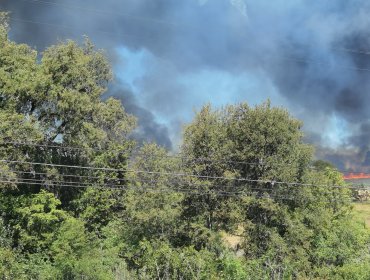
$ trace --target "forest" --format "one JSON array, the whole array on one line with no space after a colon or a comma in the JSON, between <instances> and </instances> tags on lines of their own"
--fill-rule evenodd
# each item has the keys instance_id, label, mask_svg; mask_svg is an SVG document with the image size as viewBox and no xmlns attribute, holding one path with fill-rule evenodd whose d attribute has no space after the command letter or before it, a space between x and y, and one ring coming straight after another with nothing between
<instances>
[{"instance_id":1,"label":"forest","mask_svg":"<svg viewBox=\"0 0 370 280\"><path fill-rule=\"evenodd\" d=\"M329 163L315 160L314 147L304 142L303 123L292 116L286 109L272 106L269 101L256 106L240 103L218 108L206 103L183 129L181 147L174 153L154 143L139 143L132 136L136 128L136 118L125 111L125 102L108 96L109 84L113 77L111 67L103 51L99 50L87 39L82 44L72 41L61 42L39 53L30 46L9 40L6 14L0 14L0 279L236 279L370 279L370 229L354 216L352 190L346 184L341 173Z\"/></svg>"}]
</instances>

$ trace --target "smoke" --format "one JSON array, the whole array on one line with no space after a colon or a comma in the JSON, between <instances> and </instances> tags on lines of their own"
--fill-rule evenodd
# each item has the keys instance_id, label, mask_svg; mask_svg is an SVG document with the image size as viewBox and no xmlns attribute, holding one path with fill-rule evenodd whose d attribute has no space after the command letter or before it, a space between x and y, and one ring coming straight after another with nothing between
<instances>
[{"instance_id":1,"label":"smoke","mask_svg":"<svg viewBox=\"0 0 370 280\"><path fill-rule=\"evenodd\" d=\"M80 39L82 34L87 34L99 47L107 49L115 68L123 61L117 48L126 48L134 55L145 50L145 58L127 72L117 71L118 79L124 81L115 85L111 92L120 97L128 111L138 115L141 126L138 135L139 139L154 139L167 146L178 144L180 125L191 119L192 111L208 101L218 104L242 100L252 103L271 96L273 104L287 106L295 116L304 120L308 141L318 146L317 157L334 161L339 167L364 168L369 164L370 136L370 112L369 108L370 74L370 2L363 0L313 1L293 0L259 1L237 0L189 0L185 1L165 0L148 1L140 0L109 0L105 1L59 0L46 1L26 0L20 1L2 0L0 8L12 11L12 22L11 37L18 42L25 42L41 50L47 46L65 38ZM210 81L221 84L238 84L239 91L231 90L226 98ZM240 77L246 77L241 83Z\"/></svg>"},{"instance_id":2,"label":"smoke","mask_svg":"<svg viewBox=\"0 0 370 280\"><path fill-rule=\"evenodd\" d=\"M129 86L121 82L117 82L119 83L115 83L105 95L104 98L113 97L119 99L124 106L127 112L133 115L138 117L138 128L134 131L133 136L139 143L146 142L152 142L159 143L166 148L171 149L172 145L167 127L156 122L153 114L149 111L139 106L134 94L130 91Z\"/></svg>"}]
</instances>

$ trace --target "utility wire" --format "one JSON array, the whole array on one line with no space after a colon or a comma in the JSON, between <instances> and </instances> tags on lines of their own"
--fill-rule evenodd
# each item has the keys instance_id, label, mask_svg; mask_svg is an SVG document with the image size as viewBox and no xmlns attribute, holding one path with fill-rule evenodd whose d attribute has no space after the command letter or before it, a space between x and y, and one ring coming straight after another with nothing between
<instances>
[{"instance_id":1,"label":"utility wire","mask_svg":"<svg viewBox=\"0 0 370 280\"><path fill-rule=\"evenodd\" d=\"M68 168L79 169L90 170L101 171L124 172L142 173L147 174L151 174L166 175L178 177L187 177L205 179L221 179L226 180L245 181L250 182L273 183L287 183L295 185L299 185L301 183L284 182L280 182L272 180L253 179L245 178L228 177L222 176L195 175L194 174L178 173L167 172L153 171L138 170L128 169L104 168L86 166L70 165L56 164L36 162L32 162L16 160L11 160L1 159L0 162L10 163L24 164L35 165L55 167Z\"/></svg>"},{"instance_id":2,"label":"utility wire","mask_svg":"<svg viewBox=\"0 0 370 280\"><path fill-rule=\"evenodd\" d=\"M287 196L283 195L279 195L265 192L261 194L256 191L252 192L250 190L246 191L233 192L229 191L199 191L192 189L167 189L161 189L156 186L143 186L139 187L125 186L121 186L120 188L114 187L88 186L84 186L65 184L49 184L42 184L46 186L61 187L84 188L92 188L110 190L117 190L121 191L126 190L140 191L158 193L179 193L195 195L205 195L228 196L234 196L238 197L245 196L252 196L258 198L265 199L274 199L297 200L297 197ZM12 184L17 183L29 185L40 185L40 182L25 181L17 182L0 178L0 183L10 183ZM324 198L332 202L338 201L343 202L348 201L352 201L352 199L339 199L341 200L334 199L330 199Z\"/></svg>"},{"instance_id":3,"label":"utility wire","mask_svg":"<svg viewBox=\"0 0 370 280\"><path fill-rule=\"evenodd\" d=\"M58 176L69 177L81 179L96 179L115 180L120 180L117 178L111 177L109 178L105 177L81 175L71 174L59 174L61 173L56 174L52 174L44 172L25 171L16 170L12 170L11 168L10 172L18 174L28 174L33 175L50 176L54 176L52 175Z\"/></svg>"},{"instance_id":4,"label":"utility wire","mask_svg":"<svg viewBox=\"0 0 370 280\"><path fill-rule=\"evenodd\" d=\"M102 188L111 189L109 188L118 189L124 189L128 187L135 189L147 188L143 185L121 185L101 184L93 182L89 183L90 182L63 181L53 180L49 180L22 178L13 179L12 177L0 176L0 179L5 179L9 180L14 183L22 184L26 184L30 182L34 184L45 185L62 186L66 186L87 187L85 188L91 187L93 188L98 186ZM176 186L171 189L178 190L186 190L199 191L199 189L184 189L184 186ZM216 192L227 192L222 190L212 189L214 190L200 190L202 191L211 193ZM267 188L250 188L247 190L260 190L258 191L267 190L272 190ZM150 186L156 188L161 188L157 185ZM232 193L238 193L240 192L232 191ZM192 186L187 184L186 184L186 187ZM162 183L160 187L164 187ZM155 181L148 183L155 183ZM143 183L141 182L135 182L138 183Z\"/></svg>"},{"instance_id":5,"label":"utility wire","mask_svg":"<svg viewBox=\"0 0 370 280\"><path fill-rule=\"evenodd\" d=\"M214 163L231 163L247 165L260 166L268 166L268 164L262 160L259 162L238 161L228 160L220 160L204 157L197 158L187 157L179 155L152 155L148 154L143 157L147 159L150 158L174 158L187 160L191 160L194 162L212 161ZM46 144L41 144L21 142L9 141L0 141L0 145L28 146L41 147L47 148L47 147L51 148L71 150L88 150L103 151L103 149L91 148L83 148L67 146L63 146ZM366 172L354 171L350 170L336 169L340 172L343 173L362 174L366 174ZM294 164L288 163L277 163L276 166L291 166ZM313 166L309 168L320 171L320 169ZM132 154L133 157L143 154L141 153ZM114 171L113 169L109 171Z\"/></svg>"},{"instance_id":6,"label":"utility wire","mask_svg":"<svg viewBox=\"0 0 370 280\"><path fill-rule=\"evenodd\" d=\"M204 182L195 183L183 181L169 181L154 179L130 178L121 179L121 180L122 181L129 182L133 184L141 183L155 183L169 186L174 187L180 184L186 185L188 188L189 186L196 187L202 187L223 188L245 188L252 189L245 185L211 184L207 184ZM21 180L36 181L41 183L45 182L60 183L76 184L89 185L96 185L117 187L121 187L123 184L114 184L102 182L86 181L62 181L49 178L35 179L37 178L17 178L17 180ZM328 188L345 189L364 190L368 189L364 186L361 187L357 186L335 186L323 185ZM98 177L84 176L88 178L96 178L103 179L108 181L113 180L119 181L120 179L114 178L104 178ZM320 185L308 184L300 184L300 186L307 187L320 187ZM259 187L254 189L259 190L276 190L272 187L268 188ZM32 172L28 172L16 171L19 173L33 174ZM297 184L293 184L285 183L284 185L293 186ZM70 176L80 178L82 176L74 175L68 175ZM65 174L60 174L61 177L68 176ZM38 174L49 175L46 173L40 173ZM283 184L283 182L279 183Z\"/></svg>"},{"instance_id":7,"label":"utility wire","mask_svg":"<svg viewBox=\"0 0 370 280\"><path fill-rule=\"evenodd\" d=\"M171 189L165 188L167 189L161 189L156 186L130 186L124 185L120 187L113 187L91 186L81 185L61 184L49 183L51 184L44 183L46 184L40 184L40 182L26 181L17 181L2 179L0 177L0 183L24 184L33 185L40 185L60 187L84 188L92 188L112 190L130 190L139 191L144 190L144 191L167 192L177 192L181 193L200 194L206 195L213 194L226 195L230 194L233 195L244 194L247 192L239 192L217 191L198 191L195 189Z\"/></svg>"},{"instance_id":8,"label":"utility wire","mask_svg":"<svg viewBox=\"0 0 370 280\"><path fill-rule=\"evenodd\" d=\"M78 169L88 170L103 171L130 172L135 173L163 175L166 175L174 177L180 177L184 178L185 177L203 179L217 179L229 181L251 182L258 183L268 183L273 185L276 184L281 184L293 186L305 186L328 187L342 187L340 186L332 186L321 184L315 184L295 182L277 181L265 179L258 179L240 178L234 177L216 176L198 175L182 173L178 172L178 173L169 172L153 171L138 170L128 169L126 170L122 169L106 168L102 168L86 166L66 165L35 162L31 162L15 160L6 160L2 159L0 162L24 164L45 166L58 167Z\"/></svg>"},{"instance_id":9,"label":"utility wire","mask_svg":"<svg viewBox=\"0 0 370 280\"><path fill-rule=\"evenodd\" d=\"M184 156L180 155L161 155L145 154L139 151L133 151L131 157L134 159L135 156L144 156L145 159L152 158L173 158L192 161L195 162L211 161L214 163L224 163L239 164L257 166L268 166L268 164L262 160L258 162L243 161L227 160L220 160L212 158L206 157L196 157L198 158ZM57 149L68 150L91 151L96 151L100 152L105 150L101 148L96 148L86 147L86 148L67 146L61 145L41 144L25 142L7 141L0 141L0 145L28 146L35 147L39 147ZM356 174L365 173L367 172L354 171L350 170L336 169L340 172L345 173L351 173ZM276 166L292 166L296 164L290 163L276 163ZM310 165L310 168L316 170L320 170L320 169ZM127 154L128 158L130 156ZM129 151L126 153L130 153Z\"/></svg>"}]
</instances>

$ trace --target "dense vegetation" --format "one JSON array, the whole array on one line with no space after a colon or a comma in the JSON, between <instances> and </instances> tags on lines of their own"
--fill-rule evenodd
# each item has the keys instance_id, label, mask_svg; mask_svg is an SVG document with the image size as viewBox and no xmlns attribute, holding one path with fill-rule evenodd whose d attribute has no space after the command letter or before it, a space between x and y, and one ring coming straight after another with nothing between
<instances>
[{"instance_id":1,"label":"dense vegetation","mask_svg":"<svg viewBox=\"0 0 370 280\"><path fill-rule=\"evenodd\" d=\"M112 75L108 62L102 52L96 50L88 40L81 46L71 41L52 46L41 54L26 45L8 40L6 20L1 16L0 41L0 279L370 279L370 236L368 228L354 220L349 191L343 185L341 174L327 164L318 161L312 169L313 149L302 141L301 123L283 109L270 106L269 102L253 107L243 104L231 105L219 110L205 105L183 132L183 144L175 157L156 144L137 145L130 137L136 126L135 117L126 113L122 103L114 98L105 99L104 95ZM232 247L227 241L231 236L238 241Z\"/></svg>"}]
</instances>

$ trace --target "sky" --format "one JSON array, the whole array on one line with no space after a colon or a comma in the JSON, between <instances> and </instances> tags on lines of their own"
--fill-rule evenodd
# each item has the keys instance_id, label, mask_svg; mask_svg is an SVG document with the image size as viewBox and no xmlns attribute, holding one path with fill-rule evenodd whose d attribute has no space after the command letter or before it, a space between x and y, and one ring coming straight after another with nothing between
<instances>
[{"instance_id":1,"label":"sky","mask_svg":"<svg viewBox=\"0 0 370 280\"><path fill-rule=\"evenodd\" d=\"M139 125L134 137L144 141L155 141L175 151L181 143L181 132L184 125L192 120L194 112L207 102L217 107L242 102L254 105L269 99L273 105L286 107L294 116L304 121L305 141L315 145L317 158L333 161L341 169L368 170L370 163L370 41L370 3L365 0L308 1L298 0L181 0L73 0L0 0L0 9L11 11L11 39L29 44L41 52L48 46L67 39L82 40L82 35L88 35L98 48L104 48L115 72L115 78L106 94L121 99L126 110L138 117Z\"/></svg>"}]
</instances>

